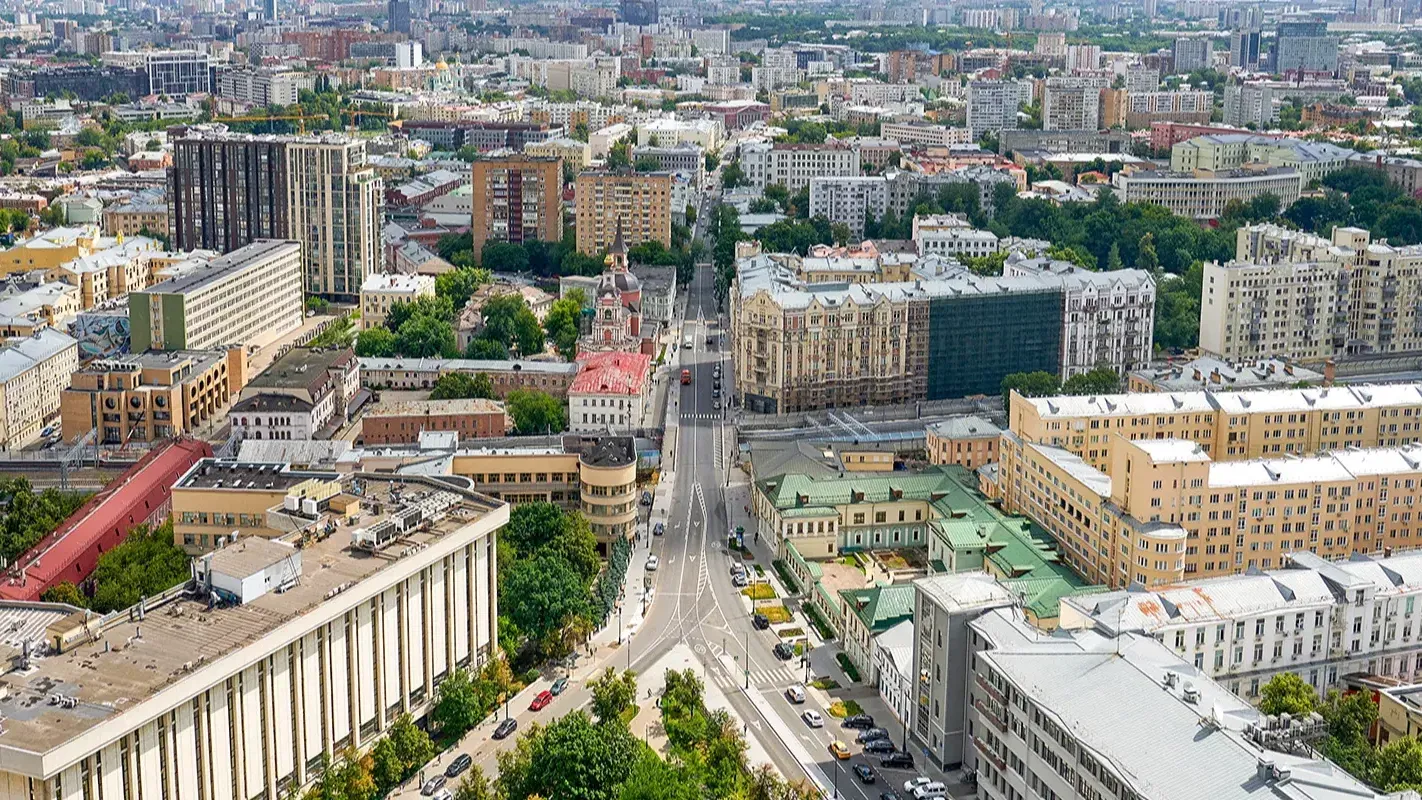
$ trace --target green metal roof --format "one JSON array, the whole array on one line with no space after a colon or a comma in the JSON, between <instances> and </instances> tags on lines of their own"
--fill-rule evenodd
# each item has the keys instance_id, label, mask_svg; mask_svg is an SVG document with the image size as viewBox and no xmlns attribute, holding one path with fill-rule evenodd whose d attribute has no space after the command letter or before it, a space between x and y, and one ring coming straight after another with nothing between
<instances>
[{"instance_id":1,"label":"green metal roof","mask_svg":"<svg viewBox=\"0 0 1422 800\"><path fill-rule=\"evenodd\" d=\"M903 500L931 500L936 494L951 489L955 483L944 468L936 467L916 474L904 473L865 475L847 475L837 478L817 478L803 474L788 474L760 481L757 488L780 510L818 506L833 506L852 503L855 493L862 493L862 503L889 502L893 490L901 491Z\"/></svg>"},{"instance_id":2,"label":"green metal roof","mask_svg":"<svg viewBox=\"0 0 1422 800\"><path fill-rule=\"evenodd\" d=\"M911 583L861 589L843 590L839 592L847 607L872 633L885 630L899 622L912 617L914 604L914 589Z\"/></svg>"}]
</instances>

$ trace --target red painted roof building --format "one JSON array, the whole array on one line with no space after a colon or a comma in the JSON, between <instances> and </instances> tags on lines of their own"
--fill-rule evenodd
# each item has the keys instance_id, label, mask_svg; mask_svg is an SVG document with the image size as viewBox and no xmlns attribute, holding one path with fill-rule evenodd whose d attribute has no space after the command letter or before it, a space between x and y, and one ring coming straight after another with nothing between
<instances>
[{"instance_id":1,"label":"red painted roof building","mask_svg":"<svg viewBox=\"0 0 1422 800\"><path fill-rule=\"evenodd\" d=\"M652 356L643 353L613 352L587 353L579 358L579 372L568 390L570 430L574 432L626 434L642 426L650 395Z\"/></svg>"}]
</instances>

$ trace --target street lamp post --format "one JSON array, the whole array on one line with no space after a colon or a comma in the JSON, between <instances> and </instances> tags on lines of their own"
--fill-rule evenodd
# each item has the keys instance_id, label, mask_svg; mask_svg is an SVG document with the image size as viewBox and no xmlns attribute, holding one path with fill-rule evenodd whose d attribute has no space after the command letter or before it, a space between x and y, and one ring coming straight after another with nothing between
<instances>
[{"instance_id":1,"label":"street lamp post","mask_svg":"<svg viewBox=\"0 0 1422 800\"><path fill-rule=\"evenodd\" d=\"M748 650L749 630L747 630L745 634L745 687L747 691L750 687L749 680L749 659Z\"/></svg>"},{"instance_id":2,"label":"street lamp post","mask_svg":"<svg viewBox=\"0 0 1422 800\"><path fill-rule=\"evenodd\" d=\"M835 765L836 765L834 781L834 797L838 800L839 796L838 790L839 776L842 769L839 758L836 754L835 759Z\"/></svg>"}]
</instances>

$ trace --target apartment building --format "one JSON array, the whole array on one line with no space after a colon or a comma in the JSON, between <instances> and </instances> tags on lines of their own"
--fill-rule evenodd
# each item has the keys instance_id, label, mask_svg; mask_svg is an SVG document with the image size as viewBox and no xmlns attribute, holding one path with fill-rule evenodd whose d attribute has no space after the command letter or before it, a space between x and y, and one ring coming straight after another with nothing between
<instances>
[{"instance_id":1,"label":"apartment building","mask_svg":"<svg viewBox=\"0 0 1422 800\"><path fill-rule=\"evenodd\" d=\"M145 232L166 233L169 229L167 204L160 202L135 201L107 206L103 212L103 227L110 235L137 236Z\"/></svg>"},{"instance_id":2,"label":"apartment building","mask_svg":"<svg viewBox=\"0 0 1422 800\"><path fill-rule=\"evenodd\" d=\"M303 324L302 244L296 241L259 240L215 259L179 271L176 276L128 295L132 346L135 351L207 349L231 344L262 345Z\"/></svg>"},{"instance_id":3,"label":"apartment building","mask_svg":"<svg viewBox=\"0 0 1422 800\"><path fill-rule=\"evenodd\" d=\"M881 177L875 176L868 177L853 176L849 177L815 177L810 180L810 217L823 216L833 224L844 224L849 228L851 238L857 241L863 239L866 216L871 216L877 220L883 217L888 208L889 183Z\"/></svg>"},{"instance_id":4,"label":"apartment building","mask_svg":"<svg viewBox=\"0 0 1422 800\"><path fill-rule=\"evenodd\" d=\"M967 101L966 122L971 140L976 141L986 132L1018 128L1017 114L1020 106L1032 100L1031 83L1019 81L979 80L969 82L967 89Z\"/></svg>"},{"instance_id":5,"label":"apartment building","mask_svg":"<svg viewBox=\"0 0 1422 800\"><path fill-rule=\"evenodd\" d=\"M694 187L699 191L703 187L705 176L705 159L706 151L698 144L688 141L684 141L674 146L660 145L633 146L631 156L634 163L640 159L651 159L657 163L657 170L685 175L690 178Z\"/></svg>"},{"instance_id":6,"label":"apartment building","mask_svg":"<svg viewBox=\"0 0 1422 800\"><path fill-rule=\"evenodd\" d=\"M1302 80L1251 80L1225 86L1224 94L1223 124L1240 127L1253 124L1256 128L1267 129L1277 123L1280 108L1288 101L1296 99L1307 104L1320 101L1333 102L1352 91L1347 81L1326 79L1306 79Z\"/></svg>"},{"instance_id":7,"label":"apartment building","mask_svg":"<svg viewBox=\"0 0 1422 800\"><path fill-rule=\"evenodd\" d=\"M939 147L971 143L970 131L966 128L956 128L938 125L909 122L883 122L880 128L880 137L897 141L906 146Z\"/></svg>"},{"instance_id":8,"label":"apartment building","mask_svg":"<svg viewBox=\"0 0 1422 800\"><path fill-rule=\"evenodd\" d=\"M410 137L426 141L439 150L456 151L465 147L473 147L482 152L506 149L520 151L527 145L564 137L569 131L562 126L535 122L493 122L469 120L449 121L421 121L405 123L402 128Z\"/></svg>"},{"instance_id":9,"label":"apartment building","mask_svg":"<svg viewBox=\"0 0 1422 800\"><path fill-rule=\"evenodd\" d=\"M78 341L55 329L44 329L0 349L0 450L17 450L37 441L47 422L60 414L62 388L68 384L69 376L79 368Z\"/></svg>"},{"instance_id":10,"label":"apartment building","mask_svg":"<svg viewBox=\"0 0 1422 800\"><path fill-rule=\"evenodd\" d=\"M745 174L747 185L762 190L770 184L784 185L792 194L810 185L812 179L822 177L857 177L861 171L860 156L857 150L834 139L824 144L767 143L763 142L747 144L741 147L741 166Z\"/></svg>"},{"instance_id":11,"label":"apartment building","mask_svg":"<svg viewBox=\"0 0 1422 800\"><path fill-rule=\"evenodd\" d=\"M988 256L998 251L998 237L990 231L976 230L960 214L915 216L912 227L912 238L920 255L945 255L975 257Z\"/></svg>"},{"instance_id":12,"label":"apartment building","mask_svg":"<svg viewBox=\"0 0 1422 800\"><path fill-rule=\"evenodd\" d=\"M168 175L169 224L173 243L180 250L211 249L225 254L259 239L293 239L301 242L304 291L358 303L359 289L367 274L379 271L383 258L380 236L384 193L378 175L366 162L365 142L341 136L257 136L198 130L175 142L174 163Z\"/></svg>"},{"instance_id":13,"label":"apartment building","mask_svg":"<svg viewBox=\"0 0 1422 800\"><path fill-rule=\"evenodd\" d=\"M99 444L120 445L132 442L154 442L193 431L217 414L242 388L248 379L245 349L239 345L224 351L151 351L94 361L73 372L60 397L61 427L64 440L70 443L92 430L97 431Z\"/></svg>"},{"instance_id":14,"label":"apartment building","mask_svg":"<svg viewBox=\"0 0 1422 800\"><path fill-rule=\"evenodd\" d=\"M478 160L472 165L473 231L474 252L481 253L485 244L490 241L521 244L528 241L558 241L562 239L563 221L562 201L563 179L563 163L560 159L510 155L504 157Z\"/></svg>"},{"instance_id":15,"label":"apartment building","mask_svg":"<svg viewBox=\"0 0 1422 800\"><path fill-rule=\"evenodd\" d=\"M417 443L422 432L452 432L461 439L492 438L506 435L512 425L502 402L479 398L451 400L416 400L382 403L367 411L362 418L362 440L367 445Z\"/></svg>"},{"instance_id":16,"label":"apartment building","mask_svg":"<svg viewBox=\"0 0 1422 800\"><path fill-rule=\"evenodd\" d=\"M365 386L378 389L431 389L442 375L457 372L473 375L488 374L500 398L515 389L536 389L557 397L566 397L568 388L580 370L576 363L556 361L508 361L448 359L360 358L361 374Z\"/></svg>"},{"instance_id":17,"label":"apartment building","mask_svg":"<svg viewBox=\"0 0 1422 800\"><path fill-rule=\"evenodd\" d=\"M804 258L782 255L759 255L741 260L732 290L731 325L736 374L735 387L748 411L779 413L842 406L897 403L995 393L1006 373L1038 370L1069 376L1105 364L1127 371L1148 363L1155 296L1154 282L1142 271L1087 272L1060 261L1018 259L1016 274L986 279L947 259L891 254L874 259ZM845 284L815 279L816 274L863 275Z\"/></svg>"},{"instance_id":18,"label":"apartment building","mask_svg":"<svg viewBox=\"0 0 1422 800\"><path fill-rule=\"evenodd\" d=\"M81 309L90 309L148 286L153 277L152 261L157 257L158 240L141 236L129 238L120 237L96 239L89 253L64 262L49 272L49 275L79 288Z\"/></svg>"},{"instance_id":19,"label":"apartment building","mask_svg":"<svg viewBox=\"0 0 1422 800\"><path fill-rule=\"evenodd\" d=\"M300 90L315 90L316 74L312 72L302 73L288 70L256 69L249 68L223 71L217 78L217 93L219 97L233 100L246 106L294 105L298 102Z\"/></svg>"},{"instance_id":20,"label":"apartment building","mask_svg":"<svg viewBox=\"0 0 1422 800\"><path fill-rule=\"evenodd\" d=\"M962 416L927 425L925 433L925 446L930 463L938 465L956 465L971 470L996 462L1001 429L989 420L975 416Z\"/></svg>"},{"instance_id":21,"label":"apartment building","mask_svg":"<svg viewBox=\"0 0 1422 800\"><path fill-rule=\"evenodd\" d=\"M670 249L671 243L671 214L673 176L668 173L634 173L586 172L577 177L575 208L577 246L578 252L593 255L606 251L619 235L629 249L647 241L657 241Z\"/></svg>"},{"instance_id":22,"label":"apartment building","mask_svg":"<svg viewBox=\"0 0 1422 800\"><path fill-rule=\"evenodd\" d=\"M386 273L368 275L360 290L361 327L367 329L383 325L392 305L397 302L411 303L421 297L435 297L435 275Z\"/></svg>"},{"instance_id":23,"label":"apartment building","mask_svg":"<svg viewBox=\"0 0 1422 800\"><path fill-rule=\"evenodd\" d=\"M558 138L538 143L531 143L524 148L523 153L531 157L559 159L575 172L582 171L588 167L592 157L590 143L570 138Z\"/></svg>"},{"instance_id":24,"label":"apartment building","mask_svg":"<svg viewBox=\"0 0 1422 800\"><path fill-rule=\"evenodd\" d=\"M1299 198L1304 185L1303 174L1293 167L1251 167L1214 172L1201 170L1190 172L1144 170L1118 172L1112 179L1124 202L1144 202L1162 206L1177 214L1201 220L1219 219L1230 200L1247 202L1260 195L1271 194L1279 199L1281 208L1286 208Z\"/></svg>"},{"instance_id":25,"label":"apartment building","mask_svg":"<svg viewBox=\"0 0 1422 800\"><path fill-rule=\"evenodd\" d=\"M1236 259L1226 264L1206 263L1201 304L1201 348L1232 360L1280 356L1315 362L1346 355L1411 351L1422 347L1422 317L1416 312L1422 297L1418 266L1422 264L1422 248L1373 243L1367 230L1337 226L1330 239L1269 224L1242 227L1237 234Z\"/></svg>"},{"instance_id":26,"label":"apartment building","mask_svg":"<svg viewBox=\"0 0 1422 800\"><path fill-rule=\"evenodd\" d=\"M578 359L579 371L568 391L569 429L574 432L603 433L626 433L642 428L651 391L652 356L646 354L611 351L586 354Z\"/></svg>"},{"instance_id":27,"label":"apartment building","mask_svg":"<svg viewBox=\"0 0 1422 800\"><path fill-rule=\"evenodd\" d=\"M421 476L359 474L351 476L336 501L286 513L295 529L283 542L254 537L229 544L198 562L191 580L128 611L101 619L37 605L15 610L27 628L43 634L44 654L33 657L31 672L10 690L30 705L43 705L60 685L72 703L55 705L42 716L9 719L3 743L6 785L33 786L37 796L102 798L179 796L234 800L299 792L346 749L367 749L399 715L427 716L438 684L458 667L476 667L497 654L496 531L508 521L507 505ZM111 680L85 680L96 669ZM304 535L331 526L331 535Z\"/></svg>"},{"instance_id":28,"label":"apartment building","mask_svg":"<svg viewBox=\"0 0 1422 800\"><path fill-rule=\"evenodd\" d=\"M1214 109L1214 93L1207 91L1128 91L1124 105L1124 124L1130 128L1148 128L1153 122L1166 121L1203 124L1209 122Z\"/></svg>"},{"instance_id":29,"label":"apartment building","mask_svg":"<svg viewBox=\"0 0 1422 800\"><path fill-rule=\"evenodd\" d=\"M1094 76L1054 76L1046 79L1043 86L1041 118L1043 130L1096 130L1100 128L1100 92L1110 86L1109 78Z\"/></svg>"},{"instance_id":30,"label":"apartment building","mask_svg":"<svg viewBox=\"0 0 1422 800\"><path fill-rule=\"evenodd\" d=\"M1117 591L1062 599L1061 627L1096 631L1109 636L1132 632L1155 638L1201 672L1241 696L1257 702L1260 688L1280 672L1294 672L1323 695L1330 689L1342 688L1344 676L1363 673L1410 684L1422 676L1422 583L1417 579L1422 553L1389 553L1385 550L1334 562L1307 551L1285 553L1276 569L1197 580L1136 592Z\"/></svg>"},{"instance_id":31,"label":"apartment building","mask_svg":"<svg viewBox=\"0 0 1422 800\"><path fill-rule=\"evenodd\" d=\"M1217 171L1233 170L1251 164L1290 168L1299 172L1305 185L1352 164L1356 151L1327 143L1299 139L1270 137L1242 133L1238 134L1208 134L1177 143L1171 149L1171 170L1177 172L1192 172L1196 170Z\"/></svg>"}]
</instances>

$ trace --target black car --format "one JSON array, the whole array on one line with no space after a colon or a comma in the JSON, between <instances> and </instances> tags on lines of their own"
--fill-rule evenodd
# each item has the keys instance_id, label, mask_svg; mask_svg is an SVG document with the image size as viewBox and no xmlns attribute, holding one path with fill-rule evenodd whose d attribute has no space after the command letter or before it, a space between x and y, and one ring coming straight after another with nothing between
<instances>
[{"instance_id":1,"label":"black car","mask_svg":"<svg viewBox=\"0 0 1422 800\"><path fill-rule=\"evenodd\" d=\"M874 718L870 715L864 714L860 714L845 718L841 727L855 729L865 729L875 727L874 722Z\"/></svg>"},{"instance_id":2,"label":"black car","mask_svg":"<svg viewBox=\"0 0 1422 800\"><path fill-rule=\"evenodd\" d=\"M444 775L449 779L453 779L468 769L472 764L472 757L467 754L461 754L452 761L446 769Z\"/></svg>"},{"instance_id":3,"label":"black car","mask_svg":"<svg viewBox=\"0 0 1422 800\"><path fill-rule=\"evenodd\" d=\"M863 750L865 753L878 754L887 754L895 752L896 748L892 741L888 739L874 739L863 744Z\"/></svg>"},{"instance_id":4,"label":"black car","mask_svg":"<svg viewBox=\"0 0 1422 800\"><path fill-rule=\"evenodd\" d=\"M893 752L882 757L879 762L882 769L915 769L915 764L914 759L911 753L905 752Z\"/></svg>"},{"instance_id":5,"label":"black car","mask_svg":"<svg viewBox=\"0 0 1422 800\"><path fill-rule=\"evenodd\" d=\"M864 743L875 740L888 738L888 733L885 729L879 728L869 728L861 730L856 739L856 743Z\"/></svg>"},{"instance_id":6,"label":"black car","mask_svg":"<svg viewBox=\"0 0 1422 800\"><path fill-rule=\"evenodd\" d=\"M518 725L517 720L510 717L499 724L493 734L493 739L503 739L509 736L517 729Z\"/></svg>"},{"instance_id":7,"label":"black car","mask_svg":"<svg viewBox=\"0 0 1422 800\"><path fill-rule=\"evenodd\" d=\"M794 650L792 646L787 643L782 642L775 645L773 649L774 655L781 660L789 660L794 657Z\"/></svg>"},{"instance_id":8,"label":"black car","mask_svg":"<svg viewBox=\"0 0 1422 800\"><path fill-rule=\"evenodd\" d=\"M875 776L873 770L868 766L864 764L856 764L852 769L862 783L870 784L875 782Z\"/></svg>"},{"instance_id":9,"label":"black car","mask_svg":"<svg viewBox=\"0 0 1422 800\"><path fill-rule=\"evenodd\" d=\"M888 792L884 792L879 795L879 800L901 800L900 796L894 792L890 791Z\"/></svg>"},{"instance_id":10,"label":"black car","mask_svg":"<svg viewBox=\"0 0 1422 800\"><path fill-rule=\"evenodd\" d=\"M767 615L758 613L753 615L752 620L753 627L759 630L767 629L770 625Z\"/></svg>"}]
</instances>

